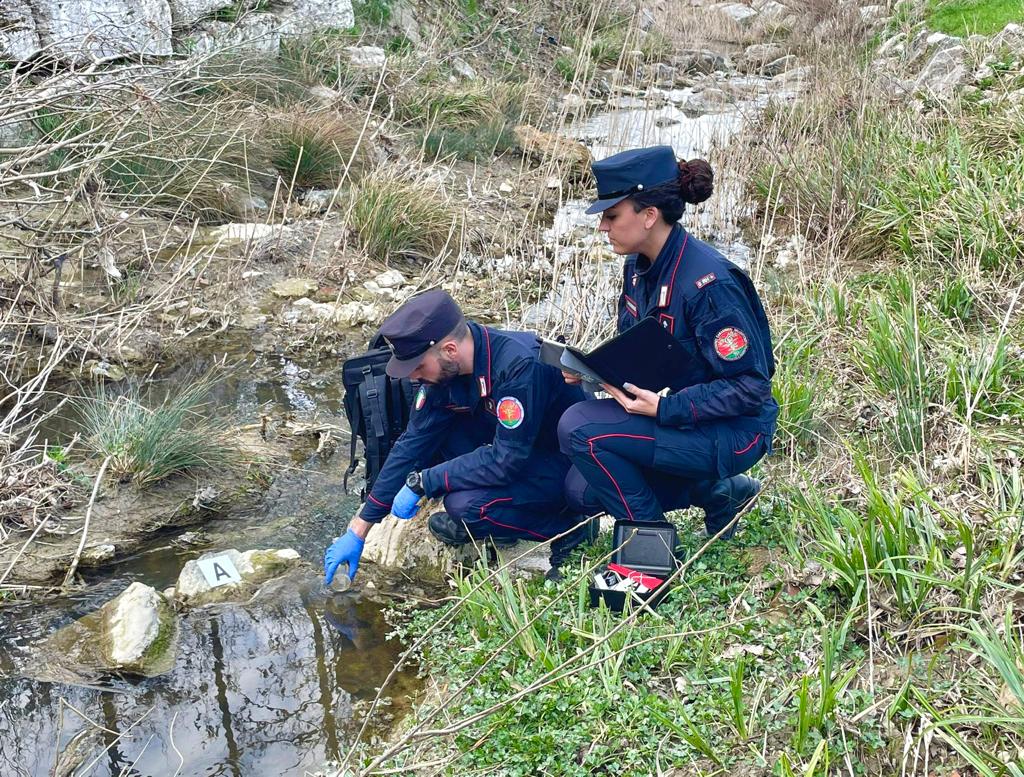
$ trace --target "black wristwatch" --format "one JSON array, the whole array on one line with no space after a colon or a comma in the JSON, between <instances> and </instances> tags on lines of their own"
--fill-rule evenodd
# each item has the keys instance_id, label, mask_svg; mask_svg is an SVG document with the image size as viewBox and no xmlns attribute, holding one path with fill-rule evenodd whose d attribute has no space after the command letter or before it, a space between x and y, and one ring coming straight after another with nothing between
<instances>
[{"instance_id":1,"label":"black wristwatch","mask_svg":"<svg viewBox=\"0 0 1024 777\"><path fill-rule=\"evenodd\" d=\"M406 486L415 493L420 496L424 496L425 494L422 484L422 475L420 471L413 471L408 474L405 483Z\"/></svg>"}]
</instances>

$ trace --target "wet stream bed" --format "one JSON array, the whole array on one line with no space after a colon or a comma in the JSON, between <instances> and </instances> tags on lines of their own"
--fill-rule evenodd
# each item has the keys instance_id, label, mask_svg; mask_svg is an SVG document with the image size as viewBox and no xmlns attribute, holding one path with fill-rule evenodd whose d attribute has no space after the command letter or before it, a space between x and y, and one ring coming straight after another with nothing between
<instances>
[{"instance_id":1,"label":"wet stream bed","mask_svg":"<svg viewBox=\"0 0 1024 777\"><path fill-rule=\"evenodd\" d=\"M361 723L355 709L371 700L396 662L403 646L392 639L379 602L362 596L361 585L341 594L324 589L318 569L325 544L340 532L359 504L356 494L346 494L341 483L348 458L347 436L330 455L309 438L296 438L287 460L274 467L267 492L255 507L232 511L186 532L169 532L153 537L137 553L106 568L82 571L87 584L81 593L40 603L15 603L0 608L0 774L5 775L109 775L301 775L344 753ZM152 679L50 677L51 668L41 664L32 644L114 597L135 580L160 589L173 585L183 564L209 550L294 547L309 564L267 585L252 602L193 609L182 615L177 662L172 672ZM215 359L237 365L211 397L218 413L235 423L254 423L264 416L304 424L343 425L342 390L337 358L307 365L280 356L254 356L240 343L227 343L222 350L203 354L158 378L174 385L205 371ZM420 684L412 668L389 685L387 716L373 721L379 730L407 709ZM47 430L51 440L65 437L70 430L57 423Z\"/></svg>"}]
</instances>

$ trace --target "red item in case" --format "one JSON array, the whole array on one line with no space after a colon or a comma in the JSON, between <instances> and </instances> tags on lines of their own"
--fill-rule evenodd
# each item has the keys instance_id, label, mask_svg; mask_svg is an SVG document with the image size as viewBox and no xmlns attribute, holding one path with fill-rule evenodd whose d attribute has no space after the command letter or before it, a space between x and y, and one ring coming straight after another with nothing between
<instances>
[{"instance_id":1,"label":"red item in case","mask_svg":"<svg viewBox=\"0 0 1024 777\"><path fill-rule=\"evenodd\" d=\"M639 585L645 587L650 590L654 590L664 582L662 579L641 572L615 563L609 563L607 569L633 581Z\"/></svg>"}]
</instances>

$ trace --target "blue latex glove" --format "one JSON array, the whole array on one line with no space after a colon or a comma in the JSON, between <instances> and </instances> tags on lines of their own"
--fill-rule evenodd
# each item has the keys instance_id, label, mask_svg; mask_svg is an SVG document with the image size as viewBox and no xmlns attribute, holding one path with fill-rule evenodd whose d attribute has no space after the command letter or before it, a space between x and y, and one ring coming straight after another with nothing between
<instances>
[{"instance_id":1,"label":"blue latex glove","mask_svg":"<svg viewBox=\"0 0 1024 777\"><path fill-rule=\"evenodd\" d=\"M336 539L330 547L326 550L324 562L325 581L328 585L332 582L339 565L346 561L348 565L348 575L350 580L354 580L363 550L365 541L349 529L344 535Z\"/></svg>"},{"instance_id":2,"label":"blue latex glove","mask_svg":"<svg viewBox=\"0 0 1024 777\"><path fill-rule=\"evenodd\" d=\"M407 486L403 486L394 499L392 505L392 514L398 518L405 519L410 519L416 514L421 496L417 494Z\"/></svg>"}]
</instances>

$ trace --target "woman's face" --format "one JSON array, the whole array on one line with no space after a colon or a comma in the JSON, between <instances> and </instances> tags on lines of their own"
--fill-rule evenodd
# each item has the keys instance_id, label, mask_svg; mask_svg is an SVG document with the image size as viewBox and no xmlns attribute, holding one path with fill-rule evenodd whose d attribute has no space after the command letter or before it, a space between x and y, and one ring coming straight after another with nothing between
<instances>
[{"instance_id":1,"label":"woman's face","mask_svg":"<svg viewBox=\"0 0 1024 777\"><path fill-rule=\"evenodd\" d=\"M644 208L637 214L630 200L626 199L603 212L598 229L606 234L612 249L616 254L625 255L639 252L658 216L658 211L654 208Z\"/></svg>"}]
</instances>

